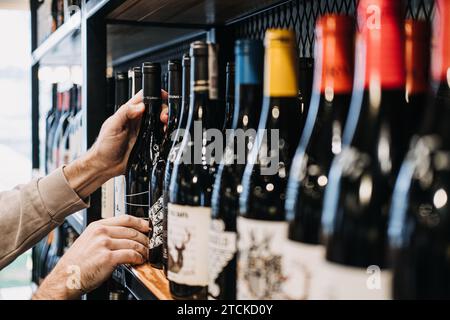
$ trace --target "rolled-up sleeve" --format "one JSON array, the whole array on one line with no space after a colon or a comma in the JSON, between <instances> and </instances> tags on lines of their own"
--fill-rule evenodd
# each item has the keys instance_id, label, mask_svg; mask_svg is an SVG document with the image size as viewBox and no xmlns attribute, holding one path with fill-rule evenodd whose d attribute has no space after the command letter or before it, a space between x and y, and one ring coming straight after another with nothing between
<instances>
[{"instance_id":1,"label":"rolled-up sleeve","mask_svg":"<svg viewBox=\"0 0 450 320\"><path fill-rule=\"evenodd\" d=\"M63 168L59 168L44 178L36 179L27 184L18 186L11 191L0 192L0 270L12 261L19 255L30 248L57 226L63 222L66 216L85 208L89 207L89 200L82 200L69 185L63 173Z\"/></svg>"}]
</instances>

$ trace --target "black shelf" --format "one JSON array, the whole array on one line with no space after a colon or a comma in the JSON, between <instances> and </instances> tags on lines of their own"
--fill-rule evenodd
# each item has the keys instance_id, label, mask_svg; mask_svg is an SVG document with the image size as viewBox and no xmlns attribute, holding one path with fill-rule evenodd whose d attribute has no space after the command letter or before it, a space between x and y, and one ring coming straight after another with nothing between
<instances>
[{"instance_id":1,"label":"black shelf","mask_svg":"<svg viewBox=\"0 0 450 320\"><path fill-rule=\"evenodd\" d=\"M48 65L71 64L69 65L81 64L81 42L79 37L82 19L81 16L81 12L77 12L66 22L53 33L40 45L32 52L32 64L34 65L38 63Z\"/></svg>"},{"instance_id":2,"label":"black shelf","mask_svg":"<svg viewBox=\"0 0 450 320\"><path fill-rule=\"evenodd\" d=\"M206 33L206 31L199 29L167 28L161 27L152 27L137 25L111 24L107 26L107 64L112 67L123 64L141 57L149 55L173 44L200 36Z\"/></svg>"}]
</instances>

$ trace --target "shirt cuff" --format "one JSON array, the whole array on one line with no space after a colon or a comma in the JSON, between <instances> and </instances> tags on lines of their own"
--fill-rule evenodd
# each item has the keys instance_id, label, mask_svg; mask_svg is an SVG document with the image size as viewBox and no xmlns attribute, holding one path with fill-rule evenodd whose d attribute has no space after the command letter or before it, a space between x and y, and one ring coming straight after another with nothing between
<instances>
[{"instance_id":1,"label":"shirt cuff","mask_svg":"<svg viewBox=\"0 0 450 320\"><path fill-rule=\"evenodd\" d=\"M40 196L51 218L61 224L66 216L86 208L89 207L89 198L85 201L79 197L77 193L70 187L66 178L63 172L63 167L60 167L45 177L38 180L38 188Z\"/></svg>"}]
</instances>

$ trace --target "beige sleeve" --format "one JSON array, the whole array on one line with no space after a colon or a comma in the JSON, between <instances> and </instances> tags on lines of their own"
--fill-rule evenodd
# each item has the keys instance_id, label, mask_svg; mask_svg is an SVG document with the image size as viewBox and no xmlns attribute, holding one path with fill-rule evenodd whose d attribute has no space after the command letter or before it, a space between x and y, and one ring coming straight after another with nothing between
<instances>
[{"instance_id":1,"label":"beige sleeve","mask_svg":"<svg viewBox=\"0 0 450 320\"><path fill-rule=\"evenodd\" d=\"M29 184L20 185L10 191L0 192L0 270L15 259L19 255L30 248L57 226L63 222L66 216L85 208L89 207L89 201L85 202L70 187L63 173L63 168L59 168L44 178L32 180Z\"/></svg>"}]
</instances>

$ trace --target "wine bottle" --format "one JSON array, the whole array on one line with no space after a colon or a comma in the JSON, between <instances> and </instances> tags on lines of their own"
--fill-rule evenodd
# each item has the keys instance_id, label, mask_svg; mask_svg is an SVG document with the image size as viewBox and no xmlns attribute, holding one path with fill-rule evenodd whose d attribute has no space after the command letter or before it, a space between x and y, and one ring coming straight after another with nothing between
<instances>
[{"instance_id":1,"label":"wine bottle","mask_svg":"<svg viewBox=\"0 0 450 320\"><path fill-rule=\"evenodd\" d=\"M227 129L231 129L234 112L235 102L234 98L235 86L234 80L235 78L235 64L232 62L228 62L226 66L226 77L225 110L225 119L222 130L224 134Z\"/></svg>"},{"instance_id":2,"label":"wine bottle","mask_svg":"<svg viewBox=\"0 0 450 320\"><path fill-rule=\"evenodd\" d=\"M177 127L177 118L181 104L181 83L182 77L181 70L182 66L179 60L169 60L168 65L168 122L166 131L161 146L160 153L154 161L150 181L149 218L151 223L152 229L150 236L149 249L150 247L149 261L152 266L160 269L163 268L163 225L164 221L163 200L163 185L166 163L173 142L171 139ZM162 128L153 128L163 132L162 122L157 123Z\"/></svg>"},{"instance_id":3,"label":"wine bottle","mask_svg":"<svg viewBox=\"0 0 450 320\"><path fill-rule=\"evenodd\" d=\"M319 19L316 26L314 87L305 127L295 155L289 177L285 207L287 220L289 224L288 239L284 247L283 269L287 278L286 285L284 290L289 299L315 299L320 298L320 265L324 258L324 250L319 240L322 205L329 172L334 156L340 153L343 127L348 111L352 91L354 64L354 38L348 35L354 34L355 20L349 16L333 15L325 15Z\"/></svg>"},{"instance_id":4,"label":"wine bottle","mask_svg":"<svg viewBox=\"0 0 450 320\"><path fill-rule=\"evenodd\" d=\"M69 143L71 142L70 137L73 131L74 121L77 111L78 87L74 84L69 90L69 106L68 111L67 124L66 128L62 134L59 149L59 153L60 153L59 157L61 160L61 164L65 165L72 161L71 148L75 147Z\"/></svg>"},{"instance_id":5,"label":"wine bottle","mask_svg":"<svg viewBox=\"0 0 450 320\"><path fill-rule=\"evenodd\" d=\"M82 87L77 84L78 91L77 89L76 108L76 114L73 120L73 132L70 138L71 152L70 156L72 160L79 158L84 152L83 147L84 136L83 117L83 113L81 112L82 108ZM114 109L113 105L115 101L111 100L111 104L110 110L112 111Z\"/></svg>"},{"instance_id":6,"label":"wine bottle","mask_svg":"<svg viewBox=\"0 0 450 320\"><path fill-rule=\"evenodd\" d=\"M135 95L140 89L139 83L142 83L143 97L145 108L144 114L141 120L140 129L135 143L129 157L126 169L126 213L141 218L148 218L149 202L149 184L152 165L155 155L159 150L159 145L154 145L154 135L160 134L156 131L161 129L159 115L161 107L161 67L159 63L149 63L145 62L142 66L142 70L134 67L132 81Z\"/></svg>"},{"instance_id":7,"label":"wine bottle","mask_svg":"<svg viewBox=\"0 0 450 320\"><path fill-rule=\"evenodd\" d=\"M390 299L391 275L386 259L387 221L391 195L395 179L408 143L400 130L403 126L405 107L405 69L403 7L402 1L375 0L361 0L357 11L359 26L356 44L355 80L349 112L343 135L343 150L333 161L326 190L322 214L322 234L326 248L326 260L323 278L327 299Z\"/></svg>"},{"instance_id":8,"label":"wine bottle","mask_svg":"<svg viewBox=\"0 0 450 320\"><path fill-rule=\"evenodd\" d=\"M183 138L181 148L175 161L169 191L168 218L168 274L170 289L172 296L178 299L207 299L208 271L208 235L210 220L210 205L212 189L216 168L214 151L208 148L223 141L215 116L215 111L217 96L217 77L216 48L214 44L197 41L190 46L191 68L191 87L190 110L187 126L187 131ZM210 135L219 133L215 138ZM223 148L219 146L221 153Z\"/></svg>"},{"instance_id":9,"label":"wine bottle","mask_svg":"<svg viewBox=\"0 0 450 320\"><path fill-rule=\"evenodd\" d=\"M394 270L393 295L394 299L450 299L449 277L450 273L449 251L450 239L449 241L450 228L448 196L450 191L450 128L448 124L450 119L450 1L437 0L433 32L433 41L431 74L432 78L427 101L424 122L418 137L414 142L399 174L394 191L388 230L391 262Z\"/></svg>"},{"instance_id":10,"label":"wine bottle","mask_svg":"<svg viewBox=\"0 0 450 320\"><path fill-rule=\"evenodd\" d=\"M181 105L178 109L178 113L176 117L178 125L177 130L172 135L173 142L169 154L167 158L164 176L163 189L163 208L164 212L163 225L163 266L166 277L168 273L168 258L167 235L167 220L169 196L169 189L174 163L180 149L180 144L184 135L189 114L190 88L190 58L189 54L184 54L182 60L182 92ZM176 103L177 99L173 99L171 103Z\"/></svg>"},{"instance_id":11,"label":"wine bottle","mask_svg":"<svg viewBox=\"0 0 450 320\"><path fill-rule=\"evenodd\" d=\"M61 152L62 146L61 142L66 131L69 121L71 115L70 108L70 92L71 91L67 90L62 93L62 112L59 121L58 125L55 131L55 136L52 147L53 157L52 161L55 169L62 165Z\"/></svg>"},{"instance_id":12,"label":"wine bottle","mask_svg":"<svg viewBox=\"0 0 450 320\"><path fill-rule=\"evenodd\" d=\"M307 118L308 110L310 103L313 85L314 71L314 58L309 58L303 57L299 59L299 92L298 96L302 110L302 122L301 127L303 131L303 129Z\"/></svg>"},{"instance_id":13,"label":"wine bottle","mask_svg":"<svg viewBox=\"0 0 450 320\"><path fill-rule=\"evenodd\" d=\"M237 40L235 46L236 72L235 82L236 94L236 103L232 121L230 121L232 132L227 136L229 141L225 153L225 158L221 161L215 181L213 190L209 245L209 282L208 289L209 299L232 300L236 299L236 251L237 247L236 220L239 209L239 198L242 187L241 182L248 155L255 144L256 131L260 117L262 98L263 58L264 54L262 41L256 40ZM233 81L228 78L227 83Z\"/></svg>"},{"instance_id":14,"label":"wine bottle","mask_svg":"<svg viewBox=\"0 0 450 320\"><path fill-rule=\"evenodd\" d=\"M54 140L55 142L56 134L56 130L59 124L59 121L62 115L63 97L62 91L61 93L57 87L56 100L56 111L55 118L49 131L46 142L48 150L47 167L48 172L50 172L55 169L54 162L53 145Z\"/></svg>"},{"instance_id":15,"label":"wine bottle","mask_svg":"<svg viewBox=\"0 0 450 320\"><path fill-rule=\"evenodd\" d=\"M271 29L266 32L265 39L264 94L256 144L249 156L242 180L242 192L240 196L239 215L237 219L238 241L237 299L279 299L284 297L281 291L284 278L281 268L282 264L282 252L283 244L287 235L287 223L285 219L284 205L287 180L293 157L301 135L300 125L302 118L302 112L298 98L297 63L295 32L285 29Z\"/></svg>"},{"instance_id":16,"label":"wine bottle","mask_svg":"<svg viewBox=\"0 0 450 320\"><path fill-rule=\"evenodd\" d=\"M49 166L51 155L51 150L52 142L54 135L53 135L55 123L59 122L58 121L59 115L58 105L59 99L59 95L57 91L57 84L52 84L52 105L46 116L46 133L45 156L45 173L48 174L49 172Z\"/></svg>"},{"instance_id":17,"label":"wine bottle","mask_svg":"<svg viewBox=\"0 0 450 320\"><path fill-rule=\"evenodd\" d=\"M125 175L120 175L114 178L114 216L119 216L125 214ZM128 81L126 72L116 72L115 79L115 111L117 111L122 105L126 103L129 95L128 88Z\"/></svg>"}]
</instances>

